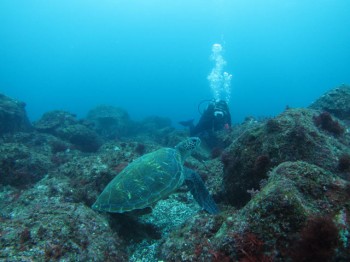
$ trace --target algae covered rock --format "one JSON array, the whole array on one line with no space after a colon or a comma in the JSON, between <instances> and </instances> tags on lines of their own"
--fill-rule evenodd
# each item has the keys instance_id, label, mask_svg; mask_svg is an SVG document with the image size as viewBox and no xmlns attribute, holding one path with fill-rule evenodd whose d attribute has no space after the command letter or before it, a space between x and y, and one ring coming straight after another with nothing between
<instances>
[{"instance_id":1,"label":"algae covered rock","mask_svg":"<svg viewBox=\"0 0 350 262\"><path fill-rule=\"evenodd\" d=\"M236 219L243 224L244 232L252 232L265 244L265 248L271 254L276 253L275 261L286 261L285 259L297 256L296 239L302 238L301 233L307 226L310 220L318 220L318 218L327 218L333 225L333 219L335 231L329 234L338 234L344 225L337 224L337 217L340 212L349 212L349 206L345 205L349 196L349 182L346 182L330 172L319 167L302 161L296 162L284 162L272 170L265 186L256 194L252 198L246 206L238 212ZM325 240L318 249L322 249L333 248L329 252L335 253L335 249L338 248L337 258L343 260L349 259L349 254L344 247L343 243L338 243L337 247ZM304 255L310 257L315 249L309 247ZM310 245L310 243L305 243L305 245Z\"/></svg>"},{"instance_id":2,"label":"algae covered rock","mask_svg":"<svg viewBox=\"0 0 350 262\"><path fill-rule=\"evenodd\" d=\"M82 151L85 152L95 152L99 149L102 144L102 140L101 139L96 132L81 124L74 124L76 125L64 126L60 127L56 129L57 136L66 140L73 144L77 149Z\"/></svg>"},{"instance_id":3,"label":"algae covered rock","mask_svg":"<svg viewBox=\"0 0 350 262\"><path fill-rule=\"evenodd\" d=\"M158 252L160 258L167 261L292 261L291 258L300 256L298 248L304 252L304 256L310 257L317 248L326 250L335 261L346 261L350 258L347 249L347 237L344 238L345 242L326 241L327 237L339 234L340 239L349 230L349 226L340 218L350 211L347 203L349 198L349 183L341 179L332 173L314 165L301 161L282 163L272 170L264 186L252 196L251 200L240 210L228 208L217 216L208 216L204 214L198 214L189 219L185 224L168 236L160 241ZM313 248L309 248L311 243L306 241L299 241L312 221L326 221L322 224L325 228L330 224L329 230L334 230L328 233L323 233L324 239L320 240L322 246L316 246L320 243L313 243ZM315 231L308 234L317 234Z\"/></svg>"},{"instance_id":4,"label":"algae covered rock","mask_svg":"<svg viewBox=\"0 0 350 262\"><path fill-rule=\"evenodd\" d=\"M236 206L242 206L249 201L249 196L248 192L259 189L261 180L266 179L268 170L285 161L295 161L302 160L316 165L331 171L337 172L339 155L350 152L345 137L341 135L335 135L317 125L315 118L320 112L309 109L289 109L284 112L275 118L268 120L253 128L246 131L223 153L222 160L224 164L224 191L227 198L230 203Z\"/></svg>"},{"instance_id":5,"label":"algae covered rock","mask_svg":"<svg viewBox=\"0 0 350 262\"><path fill-rule=\"evenodd\" d=\"M52 166L52 164L49 157L46 155L38 153L32 150L28 147L24 145L16 143L2 143L0 147L0 184L9 185L23 187L36 182L43 178L47 173Z\"/></svg>"},{"instance_id":6,"label":"algae covered rock","mask_svg":"<svg viewBox=\"0 0 350 262\"><path fill-rule=\"evenodd\" d=\"M332 114L338 118L342 120L350 120L350 86L344 84L327 92L313 103L310 106L311 109L315 109L328 112Z\"/></svg>"},{"instance_id":7,"label":"algae covered rock","mask_svg":"<svg viewBox=\"0 0 350 262\"><path fill-rule=\"evenodd\" d=\"M54 111L47 112L43 114L43 115L39 120L34 123L34 127L40 132L47 133L49 133L53 135L56 135L56 129L57 129L63 126L68 126L78 124L78 120L77 120L75 115L65 111L58 110L54 110Z\"/></svg>"},{"instance_id":8,"label":"algae covered rock","mask_svg":"<svg viewBox=\"0 0 350 262\"><path fill-rule=\"evenodd\" d=\"M105 105L101 105L93 109L88 112L87 119L94 124L94 129L98 134L107 139L113 139L129 135L132 130L132 124L128 113L124 110L118 107L109 106Z\"/></svg>"},{"instance_id":9,"label":"algae covered rock","mask_svg":"<svg viewBox=\"0 0 350 262\"><path fill-rule=\"evenodd\" d=\"M279 165L271 171L265 186L260 191L256 193L248 203L240 212L244 215L250 230L260 234L267 240L271 241L277 235L285 237L289 234L296 232L301 228L308 217L320 214L326 215L333 214L343 208L333 201L336 198L346 198L347 192L346 193L348 183L330 172L319 167L302 161L295 162L285 162Z\"/></svg>"},{"instance_id":10,"label":"algae covered rock","mask_svg":"<svg viewBox=\"0 0 350 262\"><path fill-rule=\"evenodd\" d=\"M74 145L78 149L84 152L94 152L98 150L102 143L101 139L97 133L76 118L76 116L68 112L56 110L56 111L47 112L33 125L39 132L48 133L68 141Z\"/></svg>"},{"instance_id":11,"label":"algae covered rock","mask_svg":"<svg viewBox=\"0 0 350 262\"><path fill-rule=\"evenodd\" d=\"M31 129L31 125L27 117L25 109L25 103L17 101L2 94L0 94L0 134L8 133L10 132L27 131Z\"/></svg>"},{"instance_id":12,"label":"algae covered rock","mask_svg":"<svg viewBox=\"0 0 350 262\"><path fill-rule=\"evenodd\" d=\"M71 203L64 201L58 196L59 192L51 189L53 184L59 191L61 187L62 181L56 179L51 181L45 179L40 182L34 187L24 192L18 191L12 191L8 188L0 191L0 197L1 201L0 206L2 213L0 228L1 235L0 248L0 257L8 261L124 261L128 261L123 241L115 234L109 225L106 218L98 214L82 204ZM52 193L56 191L56 196ZM13 205L14 200L17 204Z\"/></svg>"}]
</instances>

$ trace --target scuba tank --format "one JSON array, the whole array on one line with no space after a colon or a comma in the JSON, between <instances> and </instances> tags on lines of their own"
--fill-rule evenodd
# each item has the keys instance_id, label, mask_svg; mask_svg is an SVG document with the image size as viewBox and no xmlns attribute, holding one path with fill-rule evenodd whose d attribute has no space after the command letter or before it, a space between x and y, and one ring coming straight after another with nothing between
<instances>
[{"instance_id":1,"label":"scuba tank","mask_svg":"<svg viewBox=\"0 0 350 262\"><path fill-rule=\"evenodd\" d=\"M202 116L204 112L206 109L203 109L202 107L204 103L207 103L207 107L205 108L207 108L209 103L211 102L215 102L214 101L213 99L207 99L200 101L197 107L197 109L200 115Z\"/></svg>"}]
</instances>

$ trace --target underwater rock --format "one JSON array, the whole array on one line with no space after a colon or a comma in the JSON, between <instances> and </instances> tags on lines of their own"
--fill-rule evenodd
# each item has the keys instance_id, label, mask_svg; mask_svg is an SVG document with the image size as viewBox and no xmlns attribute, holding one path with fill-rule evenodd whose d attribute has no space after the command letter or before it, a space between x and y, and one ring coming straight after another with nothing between
<instances>
[{"instance_id":1,"label":"underwater rock","mask_svg":"<svg viewBox=\"0 0 350 262\"><path fill-rule=\"evenodd\" d=\"M350 121L350 86L344 84L327 92L309 106L309 108L328 112L340 119Z\"/></svg>"},{"instance_id":2,"label":"underwater rock","mask_svg":"<svg viewBox=\"0 0 350 262\"><path fill-rule=\"evenodd\" d=\"M213 216L203 213L195 215L188 219L185 223L161 240L160 240L158 248L158 259L165 261L235 261L225 254L221 252L216 244L217 240L216 235L222 224L224 217L220 215L218 216Z\"/></svg>"},{"instance_id":3,"label":"underwater rock","mask_svg":"<svg viewBox=\"0 0 350 262\"><path fill-rule=\"evenodd\" d=\"M77 120L75 115L65 111L58 110L54 110L54 111L47 112L43 114L43 115L38 121L34 123L34 127L40 132L47 133L54 135L58 135L56 133L56 129L62 127L78 124L78 120Z\"/></svg>"},{"instance_id":4,"label":"underwater rock","mask_svg":"<svg viewBox=\"0 0 350 262\"><path fill-rule=\"evenodd\" d=\"M188 194L181 192L183 193L175 193L167 198L156 203L152 209L151 213L143 215L140 219L142 222L154 224L158 229L161 229L162 236L165 236L177 227L184 223L188 219L193 216L197 214L201 209L190 194Z\"/></svg>"},{"instance_id":5,"label":"underwater rock","mask_svg":"<svg viewBox=\"0 0 350 262\"><path fill-rule=\"evenodd\" d=\"M103 137L107 139L113 139L118 138L132 134L132 124L128 114L126 111L120 108L106 105L101 105L89 111L86 119L94 124L94 128L97 133Z\"/></svg>"},{"instance_id":6,"label":"underwater rock","mask_svg":"<svg viewBox=\"0 0 350 262\"><path fill-rule=\"evenodd\" d=\"M340 135L336 135L316 125L314 118L319 113L310 109L288 109L280 115L246 131L224 151L221 158L224 165L224 194L230 204L240 207L247 203L250 198L248 192L260 189L260 181L267 178L267 173L269 169L285 161L293 161L302 160L319 166L327 170L336 172L337 170L339 156L346 153L349 153L348 140L345 136Z\"/></svg>"},{"instance_id":7,"label":"underwater rock","mask_svg":"<svg viewBox=\"0 0 350 262\"><path fill-rule=\"evenodd\" d=\"M26 146L22 144L16 143L1 143L0 150L0 184L6 185L10 185L18 187L24 187L28 185L36 182L43 178L47 173L52 166L50 159L47 155L38 153Z\"/></svg>"},{"instance_id":8,"label":"underwater rock","mask_svg":"<svg viewBox=\"0 0 350 262\"><path fill-rule=\"evenodd\" d=\"M255 194L249 202L240 211L227 207L219 216L210 216L200 213L195 215L171 234L160 241L158 252L160 258L166 261L286 261L294 256L297 250L293 248L298 240L302 237L302 233L310 220L319 217L328 217L332 220L336 221L337 231L331 234L339 232L339 238L342 228L345 235L349 227L341 222L341 214L348 214L350 208L344 205L349 198L349 183L341 179L330 172L311 164L300 161L295 162L285 162L273 169L263 188ZM334 261L348 261L350 254L347 249L347 242L340 243L336 246L332 245L328 248L333 248ZM309 248L309 258L314 250ZM336 247L338 253L334 253Z\"/></svg>"},{"instance_id":9,"label":"underwater rock","mask_svg":"<svg viewBox=\"0 0 350 262\"><path fill-rule=\"evenodd\" d=\"M60 196L60 192L68 185L63 180L55 179L43 179L34 187L25 191L17 191L10 188L0 190L0 197L1 201L0 205L1 215L0 232L1 236L0 247L0 257L6 261L124 261L128 261L126 250L123 240L115 234L109 225L106 218L93 211L88 207L82 204L70 203Z\"/></svg>"},{"instance_id":10,"label":"underwater rock","mask_svg":"<svg viewBox=\"0 0 350 262\"><path fill-rule=\"evenodd\" d=\"M92 130L76 119L75 115L64 111L55 110L57 111L46 112L35 124L34 122L34 127L40 132L48 133L68 141L74 145L79 150L85 152L96 152L102 144L102 140L101 139L96 132Z\"/></svg>"},{"instance_id":11,"label":"underwater rock","mask_svg":"<svg viewBox=\"0 0 350 262\"><path fill-rule=\"evenodd\" d=\"M31 129L31 125L27 117L25 109L25 103L12 99L0 93L0 134L12 132L27 131Z\"/></svg>"},{"instance_id":12,"label":"underwater rock","mask_svg":"<svg viewBox=\"0 0 350 262\"><path fill-rule=\"evenodd\" d=\"M78 150L85 152L95 152L99 149L102 144L102 140L101 139L96 132L92 130L81 124L77 124L68 126L65 127L63 126L56 129L56 132L57 136L68 141L74 145L75 145Z\"/></svg>"},{"instance_id":13,"label":"underwater rock","mask_svg":"<svg viewBox=\"0 0 350 262\"><path fill-rule=\"evenodd\" d=\"M265 186L256 194L252 198L246 206L238 212L238 216L244 225L244 231L256 234L265 244L265 248L270 251L270 254L277 253L280 261L284 261L289 257L293 257L295 239L300 236L295 233L301 232L310 218L321 217L328 217L335 220L338 213L344 208L344 204L347 200L349 196L349 183L341 179L335 175L315 165L300 161L295 162L284 162L272 170L267 181ZM349 260L349 255L342 245L338 245L339 250L338 259L345 261L347 256ZM313 250L309 249L312 255ZM348 207L346 212L349 212Z\"/></svg>"},{"instance_id":14,"label":"underwater rock","mask_svg":"<svg viewBox=\"0 0 350 262\"><path fill-rule=\"evenodd\" d=\"M50 169L57 167L62 164L70 160L74 156L78 157L81 152L77 150L73 150L76 146L55 136L48 134L36 132L19 132L12 134L5 134L0 138L0 142L4 145L12 143L21 146L26 146L31 153L36 154L43 156L51 161ZM0 146L1 149L1 143Z\"/></svg>"},{"instance_id":15,"label":"underwater rock","mask_svg":"<svg viewBox=\"0 0 350 262\"><path fill-rule=\"evenodd\" d=\"M347 197L346 187L348 183L330 172L323 169L315 165L300 161L294 162L284 162L273 169L261 190L256 192L246 206L240 211L244 215L250 230L260 234L264 234L264 238L268 237L272 238L274 234L287 235L298 231L309 216L320 214L333 214L333 212L339 210L340 205L333 200L340 197L345 198ZM266 232L270 232L270 236L266 235Z\"/></svg>"},{"instance_id":16,"label":"underwater rock","mask_svg":"<svg viewBox=\"0 0 350 262\"><path fill-rule=\"evenodd\" d=\"M116 156L112 151L109 155L79 157L72 159L68 162L61 165L58 169L59 174L63 175L69 178L68 186L66 190L63 191L65 197L68 201L78 203L83 203L88 206L91 206L103 189L115 175L114 166L118 164L118 160ZM108 162L112 162L114 159L115 163L109 165Z\"/></svg>"}]
</instances>

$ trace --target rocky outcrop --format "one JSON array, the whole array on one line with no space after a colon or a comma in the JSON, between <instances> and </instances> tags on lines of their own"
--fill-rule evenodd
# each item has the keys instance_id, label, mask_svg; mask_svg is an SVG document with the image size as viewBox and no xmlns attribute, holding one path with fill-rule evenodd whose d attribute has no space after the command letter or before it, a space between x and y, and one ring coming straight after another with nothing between
<instances>
[{"instance_id":1,"label":"rocky outcrop","mask_svg":"<svg viewBox=\"0 0 350 262\"><path fill-rule=\"evenodd\" d=\"M350 86L344 84L327 92L310 105L310 108L328 112L340 119L350 121Z\"/></svg>"},{"instance_id":2,"label":"rocky outcrop","mask_svg":"<svg viewBox=\"0 0 350 262\"><path fill-rule=\"evenodd\" d=\"M319 124L319 112L309 109L289 109L284 112L275 118L270 119L253 128L247 130L233 143L225 151L222 156L222 160L224 164L224 193L229 203L238 207L244 206L248 202L250 198L249 192L259 189L261 181L267 178L267 174L270 169L285 161L296 161L300 160L308 162L334 172L338 172L338 160L340 156L350 153L348 138L342 133L333 133ZM337 120L332 120L333 125L340 125Z\"/></svg>"},{"instance_id":3,"label":"rocky outcrop","mask_svg":"<svg viewBox=\"0 0 350 262\"><path fill-rule=\"evenodd\" d=\"M228 208L218 216L211 216L204 214L197 214L169 236L160 241L158 257L166 261L334 261L345 261L349 260L347 216L348 208L342 205L349 197L350 184L330 172L311 164L300 161L295 162L284 162L273 169L264 186L252 196L251 200L241 210L235 210Z\"/></svg>"},{"instance_id":4,"label":"rocky outcrop","mask_svg":"<svg viewBox=\"0 0 350 262\"><path fill-rule=\"evenodd\" d=\"M34 123L34 127L40 132L51 134L67 141L75 145L76 149L80 150L84 152L96 152L102 144L102 140L96 132L82 121L79 121L76 116L68 112L62 111L56 111L46 112L38 121Z\"/></svg>"},{"instance_id":5,"label":"rocky outcrop","mask_svg":"<svg viewBox=\"0 0 350 262\"><path fill-rule=\"evenodd\" d=\"M27 131L31 129L31 125L26 114L25 107L25 103L15 100L4 95L0 93L0 135L3 134L12 132Z\"/></svg>"},{"instance_id":6,"label":"rocky outcrop","mask_svg":"<svg viewBox=\"0 0 350 262\"><path fill-rule=\"evenodd\" d=\"M120 108L111 106L101 105L89 111L87 116L87 120L93 123L93 127L96 132L100 135L106 139L117 139L129 135L134 131L132 128L132 124L128 114L126 111Z\"/></svg>"}]
</instances>

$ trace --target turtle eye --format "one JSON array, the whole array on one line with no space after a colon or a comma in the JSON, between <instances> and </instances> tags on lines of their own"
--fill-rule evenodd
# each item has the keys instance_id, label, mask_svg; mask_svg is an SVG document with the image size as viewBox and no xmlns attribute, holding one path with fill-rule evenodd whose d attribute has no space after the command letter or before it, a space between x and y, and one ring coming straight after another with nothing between
<instances>
[{"instance_id":1,"label":"turtle eye","mask_svg":"<svg viewBox=\"0 0 350 262\"><path fill-rule=\"evenodd\" d=\"M197 144L198 146L200 142L200 139L197 137L192 137L188 142L187 147L188 149L192 149L196 148Z\"/></svg>"},{"instance_id":2,"label":"turtle eye","mask_svg":"<svg viewBox=\"0 0 350 262\"><path fill-rule=\"evenodd\" d=\"M193 146L195 146L199 144L200 143L200 139L198 137L194 137L191 139L192 141Z\"/></svg>"}]
</instances>

